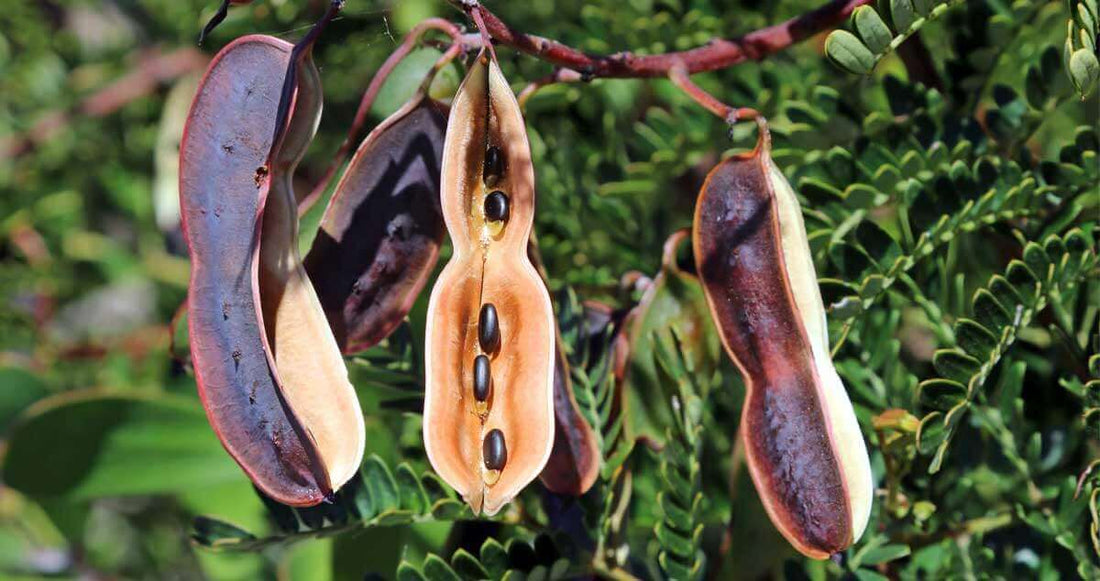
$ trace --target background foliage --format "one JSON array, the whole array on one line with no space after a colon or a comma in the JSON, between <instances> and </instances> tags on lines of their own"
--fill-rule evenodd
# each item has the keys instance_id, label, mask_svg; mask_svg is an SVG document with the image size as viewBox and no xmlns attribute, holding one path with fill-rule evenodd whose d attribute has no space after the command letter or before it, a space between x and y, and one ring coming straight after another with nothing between
<instances>
[{"instance_id":1,"label":"background foliage","mask_svg":"<svg viewBox=\"0 0 1100 581\"><path fill-rule=\"evenodd\" d=\"M696 78L728 103L757 107L772 121L778 161L800 195L830 318L836 364L848 387L870 447L879 492L867 534L835 562L809 562L797 556L769 525L745 472L731 459L743 385L707 330L703 341L687 340L679 327L699 314L699 291L673 262L661 269L662 244L674 230L688 226L702 176L723 155L752 145L752 128L727 129L664 81L608 80L546 87L526 107L540 195L537 228L582 410L598 431L605 462L595 489L580 500L553 497L534 484L499 519L477 522L428 468L418 432L424 298L392 339L349 363L367 418L368 455L360 476L331 508L292 511L263 501L220 447L205 421L186 363L170 358L167 324L185 295L188 266L176 223L176 149L187 107L206 56L238 35L261 31L293 40L324 7L321 1L270 0L234 10L199 54L193 41L214 3L187 0L42 1L8 3L0 14L0 465L0 574L6 577L243 578L551 578L589 574L721 578L1045 578L1097 576L1099 471L1086 471L1100 451L1100 360L1097 349L1100 291L1096 253L1098 194L1095 1L879 2L858 12L845 32L811 40L776 56ZM595 53L677 51L801 14L816 3L701 0L489 2L508 22ZM426 16L461 17L441 1L350 2L318 47L326 107L317 138L299 172L300 188L313 184L343 137L363 88L404 31ZM616 386L608 371L606 335L586 333L581 298L627 308L640 298L636 285L619 284L629 270L657 279L659 291L642 321L630 383ZM438 53L424 48L400 68L371 111L375 122L400 106ZM516 88L549 72L550 66L502 48L505 72ZM909 36L922 39L937 73L913 83L902 57ZM436 94L452 93L462 72L452 67L435 82ZM625 388L630 417L617 414L620 388ZM303 245L308 245L317 210L306 217Z\"/></svg>"}]
</instances>

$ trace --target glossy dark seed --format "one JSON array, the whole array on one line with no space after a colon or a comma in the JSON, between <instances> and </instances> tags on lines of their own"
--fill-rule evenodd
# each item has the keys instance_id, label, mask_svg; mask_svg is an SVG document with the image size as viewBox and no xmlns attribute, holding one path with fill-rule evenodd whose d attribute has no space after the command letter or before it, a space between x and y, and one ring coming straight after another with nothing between
<instances>
[{"instance_id":1,"label":"glossy dark seed","mask_svg":"<svg viewBox=\"0 0 1100 581\"><path fill-rule=\"evenodd\" d=\"M484 212L487 219L494 222L501 221L507 221L509 214L509 201L507 195L500 191L494 191L485 198L484 205Z\"/></svg>"},{"instance_id":2,"label":"glossy dark seed","mask_svg":"<svg viewBox=\"0 0 1100 581\"><path fill-rule=\"evenodd\" d=\"M496 309L492 303L487 303L482 306L479 316L479 326L478 333L479 343L483 352L488 353L495 353L500 345L500 336L499 323Z\"/></svg>"},{"instance_id":3,"label":"glossy dark seed","mask_svg":"<svg viewBox=\"0 0 1100 581\"><path fill-rule=\"evenodd\" d=\"M507 451L503 434L499 429L492 429L486 436L483 442L483 456L485 468L489 470L502 470L506 464L507 458Z\"/></svg>"},{"instance_id":4,"label":"glossy dark seed","mask_svg":"<svg viewBox=\"0 0 1100 581\"><path fill-rule=\"evenodd\" d=\"M483 179L486 184L491 187L496 184L503 172L503 160L501 152L498 147L490 146L486 152L483 169Z\"/></svg>"},{"instance_id":5,"label":"glossy dark seed","mask_svg":"<svg viewBox=\"0 0 1100 581\"><path fill-rule=\"evenodd\" d=\"M476 356L474 363L474 395L478 402L486 402L491 394L492 382L489 359L485 354L480 354Z\"/></svg>"}]
</instances>

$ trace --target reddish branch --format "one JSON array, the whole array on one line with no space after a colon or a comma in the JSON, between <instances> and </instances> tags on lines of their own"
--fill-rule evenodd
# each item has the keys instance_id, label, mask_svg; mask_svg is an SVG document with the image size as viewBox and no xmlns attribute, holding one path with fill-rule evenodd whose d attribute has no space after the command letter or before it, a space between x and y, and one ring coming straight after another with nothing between
<instances>
[{"instance_id":1,"label":"reddish branch","mask_svg":"<svg viewBox=\"0 0 1100 581\"><path fill-rule=\"evenodd\" d=\"M754 109L745 107L734 107L724 103L692 82L685 67L681 65L672 68L669 74L669 79L680 89L707 110L724 120L731 125L742 119L754 119L759 117L759 112Z\"/></svg>"},{"instance_id":2,"label":"reddish branch","mask_svg":"<svg viewBox=\"0 0 1100 581\"><path fill-rule=\"evenodd\" d=\"M524 33L513 28L485 7L472 0L449 0L455 5L473 16L475 12L483 21L485 30L496 42L516 49L558 66L578 71L586 78L634 78L667 77L674 68L683 66L688 74L692 74L726 68L748 60L759 60L819 33L834 28L846 20L857 7L871 2L871 0L833 0L819 8L776 25L761 29L733 39L715 39L703 46L684 51L645 56L624 52L608 55L591 55L553 40Z\"/></svg>"}]
</instances>

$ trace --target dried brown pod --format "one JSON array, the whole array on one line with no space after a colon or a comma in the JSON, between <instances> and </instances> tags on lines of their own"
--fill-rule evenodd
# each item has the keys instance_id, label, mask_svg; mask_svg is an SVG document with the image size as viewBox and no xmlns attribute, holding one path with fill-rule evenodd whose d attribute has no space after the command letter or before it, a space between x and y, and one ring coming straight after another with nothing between
<instances>
[{"instance_id":1,"label":"dried brown pod","mask_svg":"<svg viewBox=\"0 0 1100 581\"><path fill-rule=\"evenodd\" d=\"M369 349L390 334L407 315L436 264L444 229L439 200L439 181L447 107L421 93L377 127L364 139L337 185L320 224L320 228L304 263L341 349L347 354Z\"/></svg>"},{"instance_id":2,"label":"dried brown pod","mask_svg":"<svg viewBox=\"0 0 1100 581\"><path fill-rule=\"evenodd\" d=\"M693 239L697 269L726 351L740 370L748 388L740 428L750 473L767 512L781 533L803 554L820 560L845 549L861 536L868 520L874 490L867 451L849 398L831 360L825 314L798 201L790 185L770 157L770 141L766 124L761 118L759 143L753 151L725 160L708 174L696 205Z\"/></svg>"},{"instance_id":3,"label":"dried brown pod","mask_svg":"<svg viewBox=\"0 0 1100 581\"><path fill-rule=\"evenodd\" d=\"M454 100L450 114L443 153L441 202L445 221L455 253L438 278L430 297L426 333L426 386L423 433L428 458L436 472L463 496L474 511L493 515L541 472L550 454L554 436L553 390L555 329L549 294L526 254L535 206L534 177L524 122L514 96L495 61L483 50L469 71ZM495 352L484 352L479 340L479 316L485 304L495 306L500 348ZM488 357L492 382L486 399L475 398L474 365L479 354ZM505 456L486 457L486 451L506 450ZM487 167L486 158L497 159Z\"/></svg>"},{"instance_id":4,"label":"dried brown pod","mask_svg":"<svg viewBox=\"0 0 1100 581\"><path fill-rule=\"evenodd\" d=\"M291 185L293 171L314 133L321 107L319 75L307 55L298 72L292 114L278 146L272 144L284 78L293 46L269 36L246 36L228 45L213 59L193 101L181 146L180 163L181 212L192 265L188 299L190 345L199 392L211 424L224 446L262 492L285 505L313 506L332 494L358 470L364 447L363 418L339 351L298 256L296 206Z\"/></svg>"}]
</instances>

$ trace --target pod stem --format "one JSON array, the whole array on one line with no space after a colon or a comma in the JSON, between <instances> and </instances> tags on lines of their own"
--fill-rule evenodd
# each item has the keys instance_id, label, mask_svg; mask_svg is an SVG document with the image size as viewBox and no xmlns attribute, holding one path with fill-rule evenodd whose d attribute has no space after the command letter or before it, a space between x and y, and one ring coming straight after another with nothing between
<instances>
[{"instance_id":1,"label":"pod stem","mask_svg":"<svg viewBox=\"0 0 1100 581\"><path fill-rule=\"evenodd\" d=\"M753 108L743 107L734 107L724 103L691 81L689 70L682 63L671 68L668 75L671 82L705 109L726 121L731 127L738 121L744 119L755 119L760 118L759 112Z\"/></svg>"},{"instance_id":2,"label":"pod stem","mask_svg":"<svg viewBox=\"0 0 1100 581\"><path fill-rule=\"evenodd\" d=\"M522 111L525 110L527 101L542 88L557 83L562 83L584 81L589 80L585 76L572 69L557 67L552 73L529 83L517 96L517 101Z\"/></svg>"},{"instance_id":3,"label":"pod stem","mask_svg":"<svg viewBox=\"0 0 1100 581\"><path fill-rule=\"evenodd\" d=\"M314 24L306 35L293 47L284 79L280 100L277 111L275 129L268 161L268 165L272 164L275 154L281 146L281 142L289 126L288 119L295 93L298 87L298 69L304 58L310 54L314 45L322 32L344 6L344 0L331 0L328 8L323 16Z\"/></svg>"},{"instance_id":4,"label":"pod stem","mask_svg":"<svg viewBox=\"0 0 1100 581\"><path fill-rule=\"evenodd\" d=\"M201 47L203 45L206 38L227 16L229 7L231 0L223 0L215 14L210 19L203 28L200 33L197 44Z\"/></svg>"},{"instance_id":5,"label":"pod stem","mask_svg":"<svg viewBox=\"0 0 1100 581\"><path fill-rule=\"evenodd\" d=\"M350 129L323 175L308 194L299 202L298 211L299 217L310 209L323 194L332 180L351 152L354 145L358 143L371 108L382 87L396 66L414 50L427 31L441 31L450 37L452 41L451 46L429 73L429 78L433 77L437 71L461 52L465 45L462 41L462 29L444 18L428 18L418 24L408 32L402 41L378 69L362 96Z\"/></svg>"},{"instance_id":6,"label":"pod stem","mask_svg":"<svg viewBox=\"0 0 1100 581\"><path fill-rule=\"evenodd\" d=\"M492 36L487 29L483 13L483 9L477 0L462 0L464 8L475 24L481 37L483 47L488 50L494 62L497 58L492 40Z\"/></svg>"}]
</instances>

